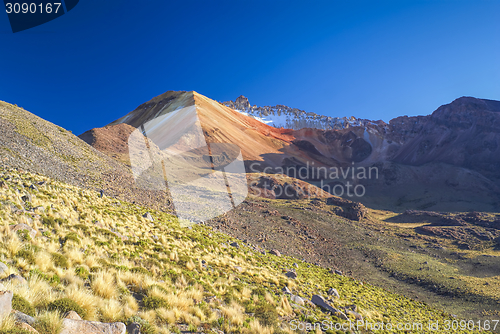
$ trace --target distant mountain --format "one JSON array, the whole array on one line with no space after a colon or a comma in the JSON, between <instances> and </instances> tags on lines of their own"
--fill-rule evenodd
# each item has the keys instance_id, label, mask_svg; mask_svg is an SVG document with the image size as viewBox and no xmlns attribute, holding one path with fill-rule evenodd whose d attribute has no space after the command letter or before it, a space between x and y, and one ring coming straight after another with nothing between
<instances>
[{"instance_id":1,"label":"distant mountain","mask_svg":"<svg viewBox=\"0 0 500 334\"><path fill-rule=\"evenodd\" d=\"M335 186L362 185L367 191L362 197L348 198L376 208L389 208L395 211L403 211L407 209L426 209L442 211L464 211L471 210L494 211L500 207L500 176L498 172L500 164L500 123L499 102L468 97L460 98L447 105L442 106L429 116L399 117L387 123L380 121L355 120L359 123L338 123L338 129L326 130L311 127L292 129L271 126L258 120L259 116L250 117L250 113L270 112L267 116L279 113L301 117L304 112L282 106L259 108L250 106L246 98L240 97L234 102L219 103L195 92L175 92L169 91L141 105L133 111L102 129L93 129L80 137L107 155L127 162L127 133L160 115L166 115L188 106L194 106L207 142L236 144L241 150L248 172L286 173L338 195L330 190ZM361 168L374 168L378 171L376 177L364 179L346 173L337 177L319 175L310 172L319 167L346 171ZM305 115L315 122L326 119L321 116ZM297 175L296 170L308 170L305 174ZM296 118L296 124L300 125L301 119Z\"/></svg>"},{"instance_id":2,"label":"distant mountain","mask_svg":"<svg viewBox=\"0 0 500 334\"><path fill-rule=\"evenodd\" d=\"M352 116L350 117L333 117L321 115L312 112L308 112L295 108L291 108L284 105L268 106L260 107L250 104L247 98L241 95L234 101L220 102L224 105L267 124L277 128L297 129L308 128L313 128L325 130L339 129L343 129L355 126L362 126L371 121L356 118Z\"/></svg>"}]
</instances>

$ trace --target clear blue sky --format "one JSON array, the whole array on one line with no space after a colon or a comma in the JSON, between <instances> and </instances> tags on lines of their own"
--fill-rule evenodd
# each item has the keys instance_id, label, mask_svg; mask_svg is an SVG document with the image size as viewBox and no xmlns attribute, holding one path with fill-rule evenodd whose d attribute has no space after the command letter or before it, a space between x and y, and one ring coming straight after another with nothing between
<instances>
[{"instance_id":1,"label":"clear blue sky","mask_svg":"<svg viewBox=\"0 0 500 334\"><path fill-rule=\"evenodd\" d=\"M82 0L74 9L56 20L23 32L11 33L6 13L0 13L0 100L15 103L48 120L79 134L90 128L103 126L127 113L143 102L168 90L194 90L216 100L231 100L243 93L253 104L264 105L282 104L326 115L388 120L401 115L429 114L439 106L461 96L471 96L500 100L500 1L356 1L206 0L202 1L130 0Z\"/></svg>"}]
</instances>

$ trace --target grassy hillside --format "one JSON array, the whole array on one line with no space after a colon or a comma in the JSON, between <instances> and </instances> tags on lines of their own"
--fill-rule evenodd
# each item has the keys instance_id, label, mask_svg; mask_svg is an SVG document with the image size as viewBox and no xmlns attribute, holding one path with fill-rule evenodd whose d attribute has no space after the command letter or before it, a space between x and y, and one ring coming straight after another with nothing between
<instances>
[{"instance_id":1,"label":"grassy hillside","mask_svg":"<svg viewBox=\"0 0 500 334\"><path fill-rule=\"evenodd\" d=\"M37 175L12 169L0 168L0 175L0 260L9 267L0 278L16 273L27 279L27 284L16 284L11 281L2 282L6 288L14 291L17 301L13 306L42 319L37 328L40 333L57 333L61 313L69 307L75 308L84 319L102 321L141 322L143 333L178 333L182 331L214 333L291 333L289 323L331 321L335 323L348 323L337 316L328 314L306 301L304 305L298 305L282 292L284 286L307 301L315 293L332 300L331 305L349 316L350 321L362 317L365 322L404 323L427 323L431 320L441 322L458 319L435 308L345 276L331 273L326 269L286 256L279 256L261 252L255 247L213 230L209 226L197 225L187 228L171 215L107 197L100 198L98 193L62 183ZM10 230L17 224L26 224L36 230L33 236L21 229L17 233ZM284 274L291 270L296 270L297 279L290 279ZM327 292L331 288L337 289L340 297L328 296ZM2 330L7 330L12 322L4 321Z\"/></svg>"}]
</instances>

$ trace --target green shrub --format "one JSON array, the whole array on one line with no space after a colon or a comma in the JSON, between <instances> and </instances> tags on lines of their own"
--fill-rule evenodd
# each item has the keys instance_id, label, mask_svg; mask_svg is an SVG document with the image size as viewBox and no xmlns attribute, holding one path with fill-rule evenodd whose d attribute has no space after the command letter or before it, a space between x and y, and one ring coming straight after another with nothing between
<instances>
[{"instance_id":1,"label":"green shrub","mask_svg":"<svg viewBox=\"0 0 500 334\"><path fill-rule=\"evenodd\" d=\"M265 303L261 303L256 307L255 312L255 316L259 321L262 325L269 326L274 326L276 323L278 318L278 314L276 310L276 308L269 304Z\"/></svg>"},{"instance_id":2,"label":"green shrub","mask_svg":"<svg viewBox=\"0 0 500 334\"><path fill-rule=\"evenodd\" d=\"M45 313L37 317L37 320L34 325L34 329L41 334L57 334L61 331L62 325L62 319L58 316L52 313Z\"/></svg>"},{"instance_id":3,"label":"green shrub","mask_svg":"<svg viewBox=\"0 0 500 334\"><path fill-rule=\"evenodd\" d=\"M0 334L32 334L31 332L23 329L18 328L14 328L12 329L0 330Z\"/></svg>"},{"instance_id":4,"label":"green shrub","mask_svg":"<svg viewBox=\"0 0 500 334\"><path fill-rule=\"evenodd\" d=\"M48 275L42 272L38 269L32 269L31 271L30 269L29 276L30 278L36 276L37 276L44 280L48 281L49 279Z\"/></svg>"},{"instance_id":5,"label":"green shrub","mask_svg":"<svg viewBox=\"0 0 500 334\"><path fill-rule=\"evenodd\" d=\"M19 237L21 241L30 241L32 239L30 235L28 230L17 230L16 232Z\"/></svg>"},{"instance_id":6,"label":"green shrub","mask_svg":"<svg viewBox=\"0 0 500 334\"><path fill-rule=\"evenodd\" d=\"M89 275L89 271L84 267L83 267L80 266L75 268L75 274L79 277L83 279L87 279Z\"/></svg>"},{"instance_id":7,"label":"green shrub","mask_svg":"<svg viewBox=\"0 0 500 334\"><path fill-rule=\"evenodd\" d=\"M78 224L74 225L74 229L75 228L79 229L85 232L88 232L89 228L87 225L83 224Z\"/></svg>"},{"instance_id":8,"label":"green shrub","mask_svg":"<svg viewBox=\"0 0 500 334\"><path fill-rule=\"evenodd\" d=\"M80 243L80 239L78 235L74 232L70 232L72 233L67 234L64 239L64 243L67 243L68 241L72 241L78 244Z\"/></svg>"},{"instance_id":9,"label":"green shrub","mask_svg":"<svg viewBox=\"0 0 500 334\"><path fill-rule=\"evenodd\" d=\"M49 282L52 283L57 284L61 283L61 281L60 277L56 274L55 274L50 278Z\"/></svg>"},{"instance_id":10,"label":"green shrub","mask_svg":"<svg viewBox=\"0 0 500 334\"><path fill-rule=\"evenodd\" d=\"M164 278L170 278L173 283L175 283L179 275L178 273L171 269L170 269L166 271L165 272L163 275Z\"/></svg>"},{"instance_id":11,"label":"green shrub","mask_svg":"<svg viewBox=\"0 0 500 334\"><path fill-rule=\"evenodd\" d=\"M68 266L68 260L64 255L57 253L51 253L51 255L55 265L62 268L67 268Z\"/></svg>"},{"instance_id":12,"label":"green shrub","mask_svg":"<svg viewBox=\"0 0 500 334\"><path fill-rule=\"evenodd\" d=\"M29 301L28 301L20 295L14 294L13 296L12 303L12 307L13 309L21 312L31 316L35 316L35 308L31 305Z\"/></svg>"},{"instance_id":13,"label":"green shrub","mask_svg":"<svg viewBox=\"0 0 500 334\"><path fill-rule=\"evenodd\" d=\"M151 276L151 272L150 272L146 269L142 267L134 267L129 270L134 273L138 273Z\"/></svg>"},{"instance_id":14,"label":"green shrub","mask_svg":"<svg viewBox=\"0 0 500 334\"><path fill-rule=\"evenodd\" d=\"M42 217L42 224L44 225L52 228L55 227L56 223L55 219L52 217Z\"/></svg>"},{"instance_id":15,"label":"green shrub","mask_svg":"<svg viewBox=\"0 0 500 334\"><path fill-rule=\"evenodd\" d=\"M16 257L24 258L28 263L33 264L35 263L35 257L33 252L26 249L22 249L16 253Z\"/></svg>"},{"instance_id":16,"label":"green shrub","mask_svg":"<svg viewBox=\"0 0 500 334\"><path fill-rule=\"evenodd\" d=\"M126 320L126 325L128 325L134 322L140 324L141 327L140 332L142 334L155 334L156 332L154 328L148 321L141 318L137 316L133 316Z\"/></svg>"},{"instance_id":17,"label":"green shrub","mask_svg":"<svg viewBox=\"0 0 500 334\"><path fill-rule=\"evenodd\" d=\"M168 302L163 299L159 297L153 296L148 296L143 299L144 307L146 309L155 309L164 307L167 308L168 306Z\"/></svg>"},{"instance_id":18,"label":"green shrub","mask_svg":"<svg viewBox=\"0 0 500 334\"><path fill-rule=\"evenodd\" d=\"M254 294L260 296L265 296L266 292L267 292L265 288L261 287L257 287L259 288L256 288L252 290L252 294Z\"/></svg>"},{"instance_id":19,"label":"green shrub","mask_svg":"<svg viewBox=\"0 0 500 334\"><path fill-rule=\"evenodd\" d=\"M48 309L52 311L56 310L63 314L69 311L74 311L80 315L80 317L85 318L86 314L86 313L85 309L84 309L74 301L68 298L62 298L53 301L48 304Z\"/></svg>"}]
</instances>

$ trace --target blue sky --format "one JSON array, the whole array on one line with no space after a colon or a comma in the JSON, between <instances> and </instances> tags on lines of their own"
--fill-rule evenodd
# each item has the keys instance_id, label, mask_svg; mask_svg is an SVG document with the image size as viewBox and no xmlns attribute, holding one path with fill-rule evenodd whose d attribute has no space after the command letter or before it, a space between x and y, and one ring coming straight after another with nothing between
<instances>
[{"instance_id":1,"label":"blue sky","mask_svg":"<svg viewBox=\"0 0 500 334\"><path fill-rule=\"evenodd\" d=\"M263 105L281 104L331 116L350 116L387 121L397 116L426 114L462 95L500 100L500 1L332 1L230 0L178 1L82 0L74 9L56 20L23 32L11 33L6 13L0 13L0 99L20 106L77 134L91 128L103 126L127 113L143 102L168 90L194 90L213 99L223 101L233 99L242 94L248 97L252 104Z\"/></svg>"}]
</instances>

